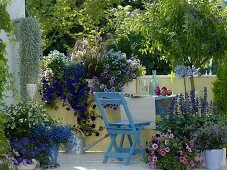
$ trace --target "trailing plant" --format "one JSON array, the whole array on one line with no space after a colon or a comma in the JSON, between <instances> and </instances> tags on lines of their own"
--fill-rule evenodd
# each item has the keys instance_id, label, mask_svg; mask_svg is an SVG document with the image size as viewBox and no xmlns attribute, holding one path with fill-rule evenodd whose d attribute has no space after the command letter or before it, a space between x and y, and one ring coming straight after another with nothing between
<instances>
[{"instance_id":1,"label":"trailing plant","mask_svg":"<svg viewBox=\"0 0 227 170\"><path fill-rule=\"evenodd\" d=\"M207 100L207 92L205 87L203 93L200 97L195 97L195 93L192 89L189 96L187 94L185 99L182 94L176 97L173 101L171 106L168 111L169 112L169 116L161 121L160 122L160 129L161 127L164 133L169 129L171 130L174 135L179 135L184 136L189 139L192 137L192 133L197 129L201 127L210 125L215 124L221 120L226 118L214 114L218 112L217 108L213 102L208 103Z\"/></svg>"},{"instance_id":2,"label":"trailing plant","mask_svg":"<svg viewBox=\"0 0 227 170\"><path fill-rule=\"evenodd\" d=\"M52 106L56 106L56 100L62 100L62 106L66 108L67 111L73 110L76 117L75 123L77 127L81 129L85 134L85 135L89 136L93 134L100 135L95 125L95 121L98 116L94 110L96 106L92 104L92 100L89 93L90 89L86 80L86 72L82 64L73 62L71 62L70 58L65 56L64 54L59 52L57 50L50 52L50 54L44 58L44 64L42 82L40 93L42 95L42 99L47 105Z\"/></svg>"},{"instance_id":3,"label":"trailing plant","mask_svg":"<svg viewBox=\"0 0 227 170\"><path fill-rule=\"evenodd\" d=\"M20 88L20 94L22 99L25 100L27 96L26 88L26 84L30 83L37 84L38 82L39 70L40 72L39 63L40 59L42 55L42 41L39 22L35 19L31 17L24 17L14 20L14 25L16 28L16 37L19 42L19 66Z\"/></svg>"},{"instance_id":4,"label":"trailing plant","mask_svg":"<svg viewBox=\"0 0 227 170\"><path fill-rule=\"evenodd\" d=\"M226 54L222 61L221 59L219 62L218 69L216 75L217 73L217 78L214 82L213 84L213 88L212 90L214 94L214 100L217 105L219 110L218 114L220 114L226 116L227 116L227 105L224 104L222 104L227 102L227 83L226 74L227 76L227 56Z\"/></svg>"}]
</instances>

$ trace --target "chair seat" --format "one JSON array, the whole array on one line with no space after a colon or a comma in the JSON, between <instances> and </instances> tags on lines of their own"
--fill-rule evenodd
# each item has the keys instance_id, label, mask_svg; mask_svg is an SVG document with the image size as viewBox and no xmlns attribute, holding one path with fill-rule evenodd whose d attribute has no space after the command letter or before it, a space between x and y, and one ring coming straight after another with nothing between
<instances>
[{"instance_id":1,"label":"chair seat","mask_svg":"<svg viewBox=\"0 0 227 170\"><path fill-rule=\"evenodd\" d=\"M109 122L109 125L116 126L129 126L130 124L130 122L126 120L119 120L121 121L117 121ZM133 121L135 126L140 126L141 125L146 126L150 125L151 121L143 121L135 120Z\"/></svg>"}]
</instances>

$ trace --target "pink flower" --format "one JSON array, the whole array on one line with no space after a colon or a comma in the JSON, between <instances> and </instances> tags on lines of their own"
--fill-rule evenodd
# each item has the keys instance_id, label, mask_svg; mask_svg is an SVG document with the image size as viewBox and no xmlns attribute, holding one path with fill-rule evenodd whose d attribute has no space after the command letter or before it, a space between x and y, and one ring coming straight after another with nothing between
<instances>
[{"instance_id":1,"label":"pink flower","mask_svg":"<svg viewBox=\"0 0 227 170\"><path fill-rule=\"evenodd\" d=\"M153 168L157 167L157 166L154 162L153 164Z\"/></svg>"},{"instance_id":2,"label":"pink flower","mask_svg":"<svg viewBox=\"0 0 227 170\"><path fill-rule=\"evenodd\" d=\"M164 134L159 135L162 137L160 138L165 138L167 136Z\"/></svg>"},{"instance_id":3,"label":"pink flower","mask_svg":"<svg viewBox=\"0 0 227 170\"><path fill-rule=\"evenodd\" d=\"M172 134L170 134L169 137L172 138L175 136Z\"/></svg>"},{"instance_id":4,"label":"pink flower","mask_svg":"<svg viewBox=\"0 0 227 170\"><path fill-rule=\"evenodd\" d=\"M13 149L13 151L12 149L13 153L17 156L20 156L18 152Z\"/></svg>"},{"instance_id":5,"label":"pink flower","mask_svg":"<svg viewBox=\"0 0 227 170\"><path fill-rule=\"evenodd\" d=\"M165 151L161 151L161 155L164 156L166 155L166 152Z\"/></svg>"},{"instance_id":6,"label":"pink flower","mask_svg":"<svg viewBox=\"0 0 227 170\"><path fill-rule=\"evenodd\" d=\"M166 153L167 152L170 152L170 148L166 147L168 148L165 148Z\"/></svg>"},{"instance_id":7,"label":"pink flower","mask_svg":"<svg viewBox=\"0 0 227 170\"><path fill-rule=\"evenodd\" d=\"M191 148L188 148L188 152L192 152Z\"/></svg>"},{"instance_id":8,"label":"pink flower","mask_svg":"<svg viewBox=\"0 0 227 170\"><path fill-rule=\"evenodd\" d=\"M186 170L191 170L188 166Z\"/></svg>"},{"instance_id":9,"label":"pink flower","mask_svg":"<svg viewBox=\"0 0 227 170\"><path fill-rule=\"evenodd\" d=\"M4 163L2 162L4 161L0 160L0 165Z\"/></svg>"},{"instance_id":10,"label":"pink flower","mask_svg":"<svg viewBox=\"0 0 227 170\"><path fill-rule=\"evenodd\" d=\"M160 151L164 150L164 147L162 146L160 146Z\"/></svg>"},{"instance_id":11,"label":"pink flower","mask_svg":"<svg viewBox=\"0 0 227 170\"><path fill-rule=\"evenodd\" d=\"M165 140L165 145L168 145L169 144L169 140Z\"/></svg>"},{"instance_id":12,"label":"pink flower","mask_svg":"<svg viewBox=\"0 0 227 170\"><path fill-rule=\"evenodd\" d=\"M194 140L190 140L190 146L193 147L194 145Z\"/></svg>"},{"instance_id":13,"label":"pink flower","mask_svg":"<svg viewBox=\"0 0 227 170\"><path fill-rule=\"evenodd\" d=\"M172 130L168 129L167 132L171 133L171 131Z\"/></svg>"},{"instance_id":14,"label":"pink flower","mask_svg":"<svg viewBox=\"0 0 227 170\"><path fill-rule=\"evenodd\" d=\"M158 145L157 144L153 144L152 147L153 149L157 149L158 147Z\"/></svg>"},{"instance_id":15,"label":"pink flower","mask_svg":"<svg viewBox=\"0 0 227 170\"><path fill-rule=\"evenodd\" d=\"M183 152L181 150L177 152L180 153L178 154L183 155Z\"/></svg>"},{"instance_id":16,"label":"pink flower","mask_svg":"<svg viewBox=\"0 0 227 170\"><path fill-rule=\"evenodd\" d=\"M190 164L193 168L195 165L195 164L192 159L190 162Z\"/></svg>"},{"instance_id":17,"label":"pink flower","mask_svg":"<svg viewBox=\"0 0 227 170\"><path fill-rule=\"evenodd\" d=\"M187 161L186 157L184 156L183 158L181 155L180 160L182 163L186 163Z\"/></svg>"},{"instance_id":18,"label":"pink flower","mask_svg":"<svg viewBox=\"0 0 227 170\"><path fill-rule=\"evenodd\" d=\"M203 154L201 153L199 154L198 155L197 157L200 159L203 158Z\"/></svg>"},{"instance_id":19,"label":"pink flower","mask_svg":"<svg viewBox=\"0 0 227 170\"><path fill-rule=\"evenodd\" d=\"M159 138L154 139L158 142L160 142L162 140Z\"/></svg>"},{"instance_id":20,"label":"pink flower","mask_svg":"<svg viewBox=\"0 0 227 170\"><path fill-rule=\"evenodd\" d=\"M200 160L200 163L203 167L205 164L204 160Z\"/></svg>"},{"instance_id":21,"label":"pink flower","mask_svg":"<svg viewBox=\"0 0 227 170\"><path fill-rule=\"evenodd\" d=\"M155 156L153 156L152 159L153 162L156 162L157 161L157 157Z\"/></svg>"}]
</instances>

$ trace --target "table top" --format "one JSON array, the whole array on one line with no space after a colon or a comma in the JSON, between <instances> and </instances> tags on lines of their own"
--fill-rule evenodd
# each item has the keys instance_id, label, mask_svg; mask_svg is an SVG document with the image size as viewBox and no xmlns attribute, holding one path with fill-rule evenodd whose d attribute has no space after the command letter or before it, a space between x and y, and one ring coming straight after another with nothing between
<instances>
[{"instance_id":1,"label":"table top","mask_svg":"<svg viewBox=\"0 0 227 170\"><path fill-rule=\"evenodd\" d=\"M175 95L168 95L170 96L166 95L168 96L156 95L126 95L126 97L137 98L152 97L154 97L156 101L157 100L166 100L167 99L174 98L177 96Z\"/></svg>"}]
</instances>

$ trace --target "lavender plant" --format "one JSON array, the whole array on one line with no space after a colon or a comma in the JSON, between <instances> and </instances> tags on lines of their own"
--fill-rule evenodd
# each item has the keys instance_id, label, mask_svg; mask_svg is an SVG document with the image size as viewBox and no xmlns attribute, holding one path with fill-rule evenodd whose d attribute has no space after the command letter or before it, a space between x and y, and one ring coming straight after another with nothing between
<instances>
[{"instance_id":1,"label":"lavender plant","mask_svg":"<svg viewBox=\"0 0 227 170\"><path fill-rule=\"evenodd\" d=\"M169 116L161 121L160 122L160 128L162 128L163 132L167 132L168 128L172 131L174 135L179 135L184 136L188 138L191 138L193 132L199 128L210 125L215 124L219 122L224 118L218 115L215 115L216 112L218 112L217 108L213 102L208 103L207 98L207 91L205 87L204 89L201 96L196 98L195 93L192 89L190 93L190 95L186 94L186 98L184 98L182 94L177 96L173 101L168 111L169 115Z\"/></svg>"}]
</instances>

